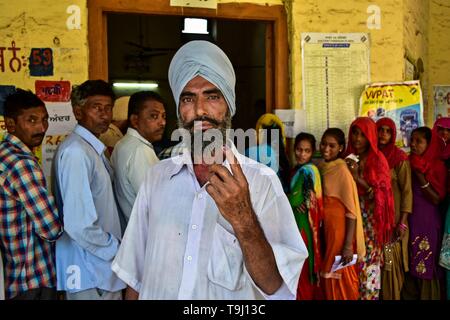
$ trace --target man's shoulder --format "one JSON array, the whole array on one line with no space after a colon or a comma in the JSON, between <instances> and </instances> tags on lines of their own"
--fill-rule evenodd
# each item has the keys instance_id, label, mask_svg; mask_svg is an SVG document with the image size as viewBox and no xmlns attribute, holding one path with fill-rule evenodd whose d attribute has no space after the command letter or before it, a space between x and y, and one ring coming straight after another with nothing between
<instances>
[{"instance_id":1,"label":"man's shoulder","mask_svg":"<svg viewBox=\"0 0 450 320\"><path fill-rule=\"evenodd\" d=\"M281 183L275 171L269 167L250 158L240 154L239 159L242 170L247 179L251 190L261 189L262 190L272 189L276 195L280 195L284 193Z\"/></svg>"},{"instance_id":2,"label":"man's shoulder","mask_svg":"<svg viewBox=\"0 0 450 320\"><path fill-rule=\"evenodd\" d=\"M88 148L87 148L89 145L87 141L86 141L76 133L73 132L67 136L61 143L58 148L57 153L61 154L62 153L67 153L74 154L85 153Z\"/></svg>"},{"instance_id":3,"label":"man's shoulder","mask_svg":"<svg viewBox=\"0 0 450 320\"><path fill-rule=\"evenodd\" d=\"M38 165L36 158L32 155L19 148L15 145L7 141L2 141L0 144L0 161L3 166L13 167L17 167L22 166L25 164L33 164Z\"/></svg>"}]
</instances>

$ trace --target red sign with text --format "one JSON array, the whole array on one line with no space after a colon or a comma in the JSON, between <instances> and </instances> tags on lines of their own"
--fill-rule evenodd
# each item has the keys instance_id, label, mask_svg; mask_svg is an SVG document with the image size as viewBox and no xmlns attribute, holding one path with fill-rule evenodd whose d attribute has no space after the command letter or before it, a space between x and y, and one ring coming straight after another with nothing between
<instances>
[{"instance_id":1,"label":"red sign with text","mask_svg":"<svg viewBox=\"0 0 450 320\"><path fill-rule=\"evenodd\" d=\"M44 101L51 102L66 102L70 100L71 87L69 81L55 81L35 80L35 91L37 96Z\"/></svg>"}]
</instances>

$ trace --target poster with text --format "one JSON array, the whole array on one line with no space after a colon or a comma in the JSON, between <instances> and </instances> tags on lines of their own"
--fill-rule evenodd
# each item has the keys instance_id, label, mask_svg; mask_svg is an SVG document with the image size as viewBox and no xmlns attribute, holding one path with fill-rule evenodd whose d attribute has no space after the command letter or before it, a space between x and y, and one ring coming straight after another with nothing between
<instances>
[{"instance_id":1,"label":"poster with text","mask_svg":"<svg viewBox=\"0 0 450 320\"><path fill-rule=\"evenodd\" d=\"M360 98L360 108L359 115L369 117L376 121L380 118L387 117L393 119L396 124L397 132L397 137L396 146L407 150L409 147L411 134L414 129L424 125L422 91L418 80L413 81L382 83L375 83L367 85Z\"/></svg>"},{"instance_id":2,"label":"poster with text","mask_svg":"<svg viewBox=\"0 0 450 320\"><path fill-rule=\"evenodd\" d=\"M366 84L370 82L370 42L368 33L302 33L303 93L303 106L306 112L306 121L307 131L314 135L319 140L326 129L330 127L338 127L347 133L351 123L357 115L360 95Z\"/></svg>"},{"instance_id":3,"label":"poster with text","mask_svg":"<svg viewBox=\"0 0 450 320\"><path fill-rule=\"evenodd\" d=\"M48 129L42 145L42 165L45 176L50 178L51 172L51 167L54 155L59 144L63 141L66 136L72 132L77 123L74 115L73 114L72 107L70 102L46 102L46 106L49 117L49 127Z\"/></svg>"}]
</instances>

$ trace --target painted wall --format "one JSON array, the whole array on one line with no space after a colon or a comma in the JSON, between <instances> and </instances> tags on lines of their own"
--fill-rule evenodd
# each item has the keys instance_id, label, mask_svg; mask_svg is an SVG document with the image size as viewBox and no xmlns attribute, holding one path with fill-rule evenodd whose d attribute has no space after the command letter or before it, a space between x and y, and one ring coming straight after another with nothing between
<instances>
[{"instance_id":1,"label":"painted wall","mask_svg":"<svg viewBox=\"0 0 450 320\"><path fill-rule=\"evenodd\" d=\"M433 95L432 85L450 85L450 0L432 0L430 3L429 16L430 14L429 27L430 32L429 37L429 97L430 105L433 105L432 95ZM434 111L430 108L430 114Z\"/></svg>"},{"instance_id":2,"label":"painted wall","mask_svg":"<svg viewBox=\"0 0 450 320\"><path fill-rule=\"evenodd\" d=\"M357 1L351 0L329 1L299 0L293 0L291 3L289 28L291 52L291 75L292 79L291 96L291 106L295 108L302 108L302 81L301 32L322 32L326 33L337 32L347 33L354 32L366 32L370 34L371 44L371 82L402 80L402 59L403 51L398 49L402 47L402 0L387 0L369 1L361 0ZM375 29L369 30L367 26L367 20L369 16L367 9L370 4L378 5L381 10L381 29Z\"/></svg>"},{"instance_id":3,"label":"painted wall","mask_svg":"<svg viewBox=\"0 0 450 320\"><path fill-rule=\"evenodd\" d=\"M432 100L429 100L429 61L430 61L428 45L430 32L429 8L430 0L404 0L403 17L403 44L404 56L415 65L416 69L418 69L419 79L421 83L424 105L425 108L424 113L425 124L430 117L427 113L431 111ZM405 78L405 74L403 74L403 79Z\"/></svg>"},{"instance_id":4,"label":"painted wall","mask_svg":"<svg viewBox=\"0 0 450 320\"><path fill-rule=\"evenodd\" d=\"M249 2L270 5L285 4L289 20L291 107L300 108L302 100L302 81L300 35L303 32L369 32L371 39L371 81L395 81L404 79L404 56L408 54L413 59L423 58L425 71L422 76L428 92L428 99L431 104L432 84L450 84L450 0L342 0L338 1L294 0L218 0L219 3L240 2ZM72 83L79 83L88 78L87 11L87 0L62 0L58 1L46 0L0 0L0 47L4 59L3 68L0 64L0 85L11 84L21 87L33 89L35 80L68 80ZM32 48L53 48L53 75L45 76L30 76L29 59ZM366 23L368 18L367 7L373 3L381 8L381 30L369 30ZM67 9L71 4L80 7L80 29L69 30L66 23L71 16ZM17 59L13 59L13 40L15 45Z\"/></svg>"},{"instance_id":5,"label":"painted wall","mask_svg":"<svg viewBox=\"0 0 450 320\"><path fill-rule=\"evenodd\" d=\"M88 75L87 19L86 0L42 0L38 1L32 0L0 0L0 48L4 47L3 53L4 63L4 68L0 68L0 85L10 84L20 87L34 90L35 80L68 80L72 83L79 83L87 79ZM43 76L36 76L30 75L30 54L33 48L51 48L53 52L52 60L53 64L53 75ZM67 12L68 7L73 5L78 6L80 10L79 20L81 28L69 30L66 24L67 20L74 22L72 14ZM49 62L48 51L46 56L39 56L36 52L31 61L32 65L42 61ZM15 43L17 59L12 60L13 56L12 43Z\"/></svg>"}]
</instances>

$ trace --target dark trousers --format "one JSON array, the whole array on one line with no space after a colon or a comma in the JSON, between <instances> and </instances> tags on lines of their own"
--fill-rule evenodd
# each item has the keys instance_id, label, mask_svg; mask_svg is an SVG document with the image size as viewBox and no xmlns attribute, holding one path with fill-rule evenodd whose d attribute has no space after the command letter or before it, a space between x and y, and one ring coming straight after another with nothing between
<instances>
[{"instance_id":1,"label":"dark trousers","mask_svg":"<svg viewBox=\"0 0 450 320\"><path fill-rule=\"evenodd\" d=\"M47 288L43 287L45 288L39 288L33 289L23 292L20 293L11 300L56 300L57 298L57 293L55 288Z\"/></svg>"}]
</instances>

